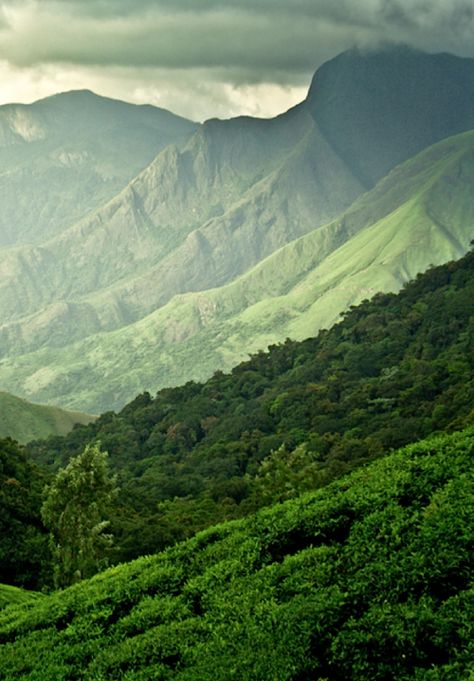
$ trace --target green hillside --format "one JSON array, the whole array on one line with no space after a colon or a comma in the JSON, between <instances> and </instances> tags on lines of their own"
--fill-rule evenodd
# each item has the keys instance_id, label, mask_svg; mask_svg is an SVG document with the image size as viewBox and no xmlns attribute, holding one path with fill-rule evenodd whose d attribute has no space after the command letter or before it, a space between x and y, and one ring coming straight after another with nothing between
<instances>
[{"instance_id":1,"label":"green hillside","mask_svg":"<svg viewBox=\"0 0 474 681\"><path fill-rule=\"evenodd\" d=\"M0 676L4 681L117 680L173 679L185 681L269 681L334 680L459 681L473 674L474 481L472 470L474 430L436 437L410 446L364 468L325 489L267 509L248 519L214 527L163 553L111 569L65 591L54 593L32 606L12 606L0 612Z\"/></svg>"},{"instance_id":2,"label":"green hillside","mask_svg":"<svg viewBox=\"0 0 474 681\"><path fill-rule=\"evenodd\" d=\"M8 605L20 605L26 603L30 604L38 600L42 594L35 592L29 591L8 585L0 584L0 610Z\"/></svg>"},{"instance_id":3,"label":"green hillside","mask_svg":"<svg viewBox=\"0 0 474 681\"><path fill-rule=\"evenodd\" d=\"M238 119L231 121L209 121L180 149L170 145L117 197L66 232L36 248L11 249L1 254L5 273L0 289L0 313L10 325L3 328L3 353L17 353L20 347L34 349L43 345L56 346L103 329L120 328L166 303L176 293L221 285L234 278L283 245L334 217L350 205L363 189L319 133L312 117L303 109L269 121ZM319 164L325 165L325 174L321 175Z\"/></svg>"},{"instance_id":4,"label":"green hillside","mask_svg":"<svg viewBox=\"0 0 474 681\"><path fill-rule=\"evenodd\" d=\"M71 431L75 424L85 425L96 419L92 415L64 410L54 407L30 403L23 399L0 391L0 438L10 437L22 443L35 439L45 438L51 435L64 435Z\"/></svg>"},{"instance_id":5,"label":"green hillside","mask_svg":"<svg viewBox=\"0 0 474 681\"><path fill-rule=\"evenodd\" d=\"M242 516L265 504L291 497L303 490L319 487L385 452L436 432L472 425L474 416L474 251L462 259L427 271L397 294L380 294L348 312L339 324L304 342L287 341L255 355L226 374L219 372L203 384L190 382L178 388L161 390L154 399L147 393L139 395L119 413L107 412L91 425L75 429L67 436L29 444L28 453L39 465L55 470L80 453L88 443L98 441L109 452L111 469L119 475L120 494L112 520L116 539L116 559L122 560L153 552L221 520Z\"/></svg>"},{"instance_id":6,"label":"green hillside","mask_svg":"<svg viewBox=\"0 0 474 681\"><path fill-rule=\"evenodd\" d=\"M347 212L333 222L317 229L278 250L240 278L221 288L176 297L165 306L136 323L116 331L98 334L66 347L41 350L4 360L0 366L0 383L11 389L20 386L23 393L40 400L55 401L72 407L100 411L120 406L132 395L144 389L153 391L162 386L178 384L190 379L204 380L216 369L229 369L249 354L288 337L303 339L336 322L341 312L380 291L395 291L430 265L445 262L466 252L473 237L474 211L474 132L468 132L437 144L394 170L371 191L360 197ZM21 340L15 339L15 347L21 346Z\"/></svg>"}]
</instances>

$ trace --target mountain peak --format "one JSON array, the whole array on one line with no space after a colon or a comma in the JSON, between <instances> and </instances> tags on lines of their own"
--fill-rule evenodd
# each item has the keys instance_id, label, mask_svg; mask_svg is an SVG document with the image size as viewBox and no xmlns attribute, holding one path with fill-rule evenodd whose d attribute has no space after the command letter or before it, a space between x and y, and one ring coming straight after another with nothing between
<instances>
[{"instance_id":1,"label":"mountain peak","mask_svg":"<svg viewBox=\"0 0 474 681\"><path fill-rule=\"evenodd\" d=\"M428 54L404 45L387 44L372 50L354 48L323 64L314 75L306 103L324 135L365 186L371 187L395 165L406 160L434 142L474 127L474 60L447 54Z\"/></svg>"}]
</instances>

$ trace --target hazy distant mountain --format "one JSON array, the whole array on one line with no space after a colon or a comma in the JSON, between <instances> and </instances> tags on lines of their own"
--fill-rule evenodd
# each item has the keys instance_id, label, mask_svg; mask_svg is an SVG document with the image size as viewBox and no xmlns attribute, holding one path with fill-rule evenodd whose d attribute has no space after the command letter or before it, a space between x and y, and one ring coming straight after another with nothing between
<instances>
[{"instance_id":1,"label":"hazy distant mountain","mask_svg":"<svg viewBox=\"0 0 474 681\"><path fill-rule=\"evenodd\" d=\"M7 393L0 391L0 438L11 437L22 443L36 439L45 438L51 435L64 435L71 431L75 423L88 424L96 418L85 413L67 411L54 407L31 403Z\"/></svg>"},{"instance_id":2,"label":"hazy distant mountain","mask_svg":"<svg viewBox=\"0 0 474 681\"><path fill-rule=\"evenodd\" d=\"M314 76L306 102L325 137L357 177L369 188L396 165L443 138L474 128L474 60L461 58L447 54L430 55L407 47L400 46L369 52L351 50L324 64Z\"/></svg>"},{"instance_id":3,"label":"hazy distant mountain","mask_svg":"<svg viewBox=\"0 0 474 681\"><path fill-rule=\"evenodd\" d=\"M15 104L0 106L0 246L31 242L39 243L70 226L116 194L168 144L182 141L199 126L167 111L150 106L138 106L98 96L88 91L74 91L49 97L30 105Z\"/></svg>"},{"instance_id":4,"label":"hazy distant mountain","mask_svg":"<svg viewBox=\"0 0 474 681\"><path fill-rule=\"evenodd\" d=\"M2 361L0 365L0 382L11 388L16 385L36 399L55 400L66 405L100 411L122 405L128 397L145 388L153 391L159 387L207 377L217 368L230 368L251 353L288 337L303 339L334 323L342 311L379 291L395 291L431 264L440 264L465 254L474 235L474 131L440 142L395 169L372 190L359 198L348 211L334 221L286 245L233 282L216 289L176 296L166 305L139 321L116 331L94 335L66 347L45 349ZM19 336L14 342L22 344Z\"/></svg>"},{"instance_id":5,"label":"hazy distant mountain","mask_svg":"<svg viewBox=\"0 0 474 681\"><path fill-rule=\"evenodd\" d=\"M463 170L445 183L445 201L429 200L430 213L417 218L418 203L406 191L412 191L410 166L395 174L399 182L382 201L377 193L363 199L343 221L331 222L398 163L451 134L474 128L474 62L447 55L427 55L400 47L369 54L351 51L327 63L316 73L306 102L270 121L242 117L229 121L209 120L183 143L166 146L120 193L70 227L37 245L4 249L0 256L0 384L24 395L94 410L119 404L143 388L178 382L232 364L247 352L290 335L302 336L334 321L344 306L356 301L352 288L367 296L381 288L395 288L429 264L459 255L467 248L466 221L459 220L459 234L452 236L450 223L459 212L449 192L461 193L468 213L471 192L463 182ZM392 253L389 269L381 259L384 229L376 221L402 210L405 219L398 226L400 248ZM348 241L340 264L346 276L369 269L371 278L344 284L331 274L329 256ZM351 241L363 228L373 226L372 242L381 248L370 254L386 273L381 277L368 267L366 244ZM430 179L438 154L452 161L449 151L441 146L417 177ZM308 275L304 303L292 290ZM199 362L186 360L184 346L175 346L186 339ZM199 336L210 322L224 324L226 329ZM420 242L428 244L419 257L403 249L417 249ZM326 300L324 314L320 297Z\"/></svg>"},{"instance_id":6,"label":"hazy distant mountain","mask_svg":"<svg viewBox=\"0 0 474 681\"><path fill-rule=\"evenodd\" d=\"M118 196L97 212L42 246L10 250L4 254L0 264L0 316L6 322L39 312L48 325L60 322L63 335L115 328L135 320L164 304L175 294L225 284L283 245L333 218L353 201L362 189L321 136L311 116L303 109L274 120L237 119L229 122L211 121L203 125L182 150L169 146ZM74 320L68 333L64 312L79 309L84 322L78 326Z\"/></svg>"}]
</instances>

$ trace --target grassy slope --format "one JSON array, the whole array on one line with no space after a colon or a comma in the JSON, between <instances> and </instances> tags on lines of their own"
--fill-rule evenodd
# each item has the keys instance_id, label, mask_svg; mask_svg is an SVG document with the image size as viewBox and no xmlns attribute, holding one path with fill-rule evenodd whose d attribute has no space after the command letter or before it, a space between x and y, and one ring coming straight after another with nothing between
<instances>
[{"instance_id":1,"label":"grassy slope","mask_svg":"<svg viewBox=\"0 0 474 681\"><path fill-rule=\"evenodd\" d=\"M309 234L281 249L234 282L222 288L177 296L166 306L137 323L118 331L99 334L65 348L45 349L3 361L0 367L0 382L9 389L20 389L27 396L97 411L119 406L139 391L207 377L217 368L229 368L252 352L289 336L298 339L313 335L321 328L332 325L342 311L379 291L393 291L431 264L439 264L464 254L473 235L474 203L471 190L474 179L474 132L469 132L438 144L396 169L373 190L360 198L341 218Z\"/></svg>"},{"instance_id":2,"label":"grassy slope","mask_svg":"<svg viewBox=\"0 0 474 681\"><path fill-rule=\"evenodd\" d=\"M88 414L63 410L56 407L34 404L5 392L0 392L0 438L11 437L21 443L27 442L34 439L44 438L50 435L66 435L76 423L87 424L96 418Z\"/></svg>"},{"instance_id":3,"label":"grassy slope","mask_svg":"<svg viewBox=\"0 0 474 681\"><path fill-rule=\"evenodd\" d=\"M255 517L215 527L163 553L111 569L88 581L43 599L36 607L9 607L0 614L0 677L6 681L115 680L173 679L191 681L268 681L337 680L456 681L469 678L473 657L473 566L474 481L473 477L474 429L414 444L356 472L325 489L261 511Z\"/></svg>"},{"instance_id":4,"label":"grassy slope","mask_svg":"<svg viewBox=\"0 0 474 681\"><path fill-rule=\"evenodd\" d=\"M16 604L14 605L30 604L42 596L42 594L25 590L9 585L0 584L0 609L10 605Z\"/></svg>"}]
</instances>

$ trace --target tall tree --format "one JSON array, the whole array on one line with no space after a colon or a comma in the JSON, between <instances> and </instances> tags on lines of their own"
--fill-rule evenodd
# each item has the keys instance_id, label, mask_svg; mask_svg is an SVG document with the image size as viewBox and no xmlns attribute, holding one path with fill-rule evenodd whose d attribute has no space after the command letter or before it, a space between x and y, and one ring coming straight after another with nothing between
<instances>
[{"instance_id":1,"label":"tall tree","mask_svg":"<svg viewBox=\"0 0 474 681\"><path fill-rule=\"evenodd\" d=\"M41 509L43 522L50 531L51 546L54 558L54 579L56 588L62 588L91 575L105 565L107 551L112 543L112 536L105 532L110 523L106 520L108 511L117 493L116 478L109 475L107 463L108 453L100 450L100 445L86 445L82 453L72 459L67 466L59 471L52 482L46 489L46 497Z\"/></svg>"}]
</instances>

